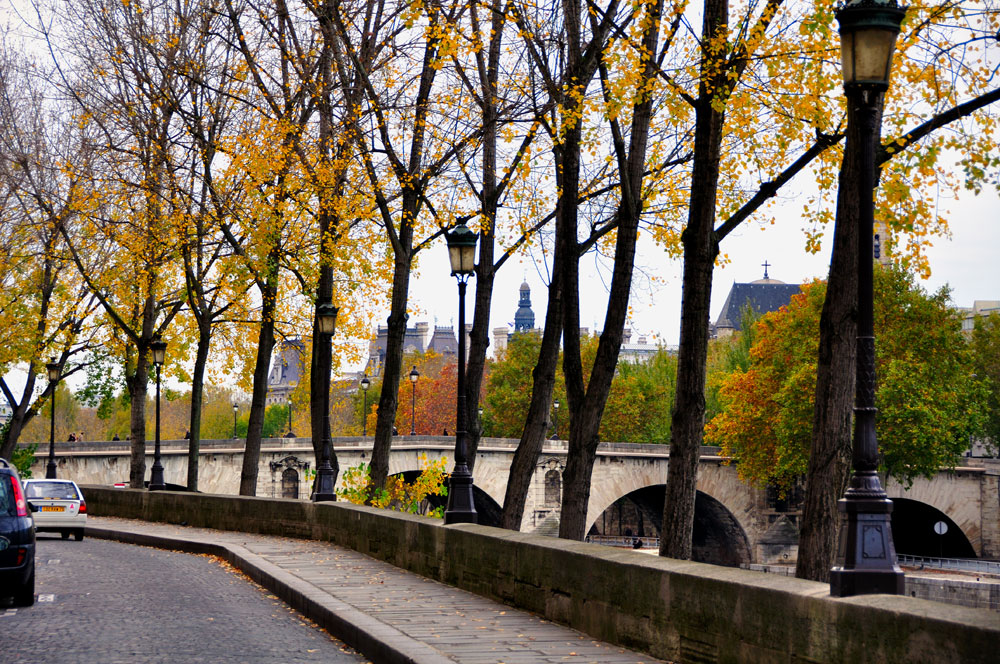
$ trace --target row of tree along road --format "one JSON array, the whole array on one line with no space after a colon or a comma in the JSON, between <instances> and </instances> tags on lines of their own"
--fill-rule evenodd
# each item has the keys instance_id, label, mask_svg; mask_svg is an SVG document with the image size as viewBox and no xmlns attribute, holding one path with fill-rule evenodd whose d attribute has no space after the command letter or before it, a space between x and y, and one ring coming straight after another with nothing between
<instances>
[{"instance_id":1,"label":"row of tree along road","mask_svg":"<svg viewBox=\"0 0 1000 664\"><path fill-rule=\"evenodd\" d=\"M825 579L833 553L835 504L847 477L854 362L854 288L857 236L850 201L858 196L845 101L840 91L832 0L764 2L730 6L728 2L558 3L552 5L446 0L432 2L197 0L191 2L81 0L57 5L31 1L3 39L0 159L3 190L0 309L4 331L0 367L28 366L23 392L1 384L14 413L0 449L9 455L26 424L53 395L53 383L32 397L44 358L55 357L64 377L86 371L95 403L110 398L123 376L130 410L131 485L139 488L145 476L146 409L150 346L158 337L169 342L167 373L191 384L189 488L196 489L206 376L235 374L251 392L241 493L254 494L266 409L266 378L276 338L317 337L316 302L334 303L338 330L333 343L311 344L308 377L310 430L322 431L330 369L358 359L354 340L368 337L374 311L389 309L387 347L375 416L371 482L384 486L399 394L410 280L418 257L450 228L467 221L481 233L466 387L472 461L483 428L476 407L484 380L493 284L497 272L527 246L540 247L552 260L544 327L505 503L504 526L518 527L529 477L549 428L549 411L560 365L564 395L560 424L569 444L559 536L582 539L591 475L628 312L637 237L646 232L665 249L664 260L683 260L682 322L670 427L671 454L661 554L690 558L697 458L704 431L709 299L714 265L731 233L749 223L769 223L768 202L800 172L815 180L817 193L806 207L807 248L814 251L824 224L835 223L831 267L820 323L811 437L799 575ZM892 90L884 101L878 213L896 240L896 259L925 271L921 244L948 227L927 198L932 191L987 187L997 166L996 61L1000 10L991 0L914 7L903 24ZM613 257L608 310L588 371L579 330L579 260L593 250Z\"/></svg>"}]
</instances>

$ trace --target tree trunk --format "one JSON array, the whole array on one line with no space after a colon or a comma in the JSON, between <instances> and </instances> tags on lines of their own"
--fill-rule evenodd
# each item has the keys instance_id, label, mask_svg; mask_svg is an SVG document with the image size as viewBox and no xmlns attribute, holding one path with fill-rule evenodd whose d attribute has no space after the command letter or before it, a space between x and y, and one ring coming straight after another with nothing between
<instances>
[{"instance_id":1,"label":"tree trunk","mask_svg":"<svg viewBox=\"0 0 1000 664\"><path fill-rule=\"evenodd\" d=\"M855 367L856 357L858 252L858 217L859 123L855 121L853 108L848 104L848 132L839 180L837 207L829 276L821 318L812 438L800 531L796 577L828 582L836 551L840 520L837 503L846 488L850 472L851 450L851 428L856 378Z\"/></svg>"},{"instance_id":2,"label":"tree trunk","mask_svg":"<svg viewBox=\"0 0 1000 664\"><path fill-rule=\"evenodd\" d=\"M471 426L466 426L467 463L469 470L473 473L483 426L478 411L490 337L489 322L495 278L495 230L497 203L497 147L498 115L496 103L500 53L505 16L499 0L492 0L491 36L487 61L478 60L482 91L481 100L483 117L482 162L483 182L481 196L482 226L479 242L479 257L476 273L475 305L465 378L467 421ZM478 33L478 16L474 3L469 9Z\"/></svg>"},{"instance_id":3,"label":"tree trunk","mask_svg":"<svg viewBox=\"0 0 1000 664\"><path fill-rule=\"evenodd\" d=\"M12 415L6 426L0 429L0 458L10 459L23 430L36 414L36 410L31 407L31 396L34 391L36 376L33 363L31 363L20 402L16 402L5 381L1 378L3 396L6 397L12 407ZM36 403L40 403L50 395L53 386L47 385L44 392L38 397Z\"/></svg>"},{"instance_id":4,"label":"tree trunk","mask_svg":"<svg viewBox=\"0 0 1000 664\"><path fill-rule=\"evenodd\" d=\"M408 316L406 312L410 271L410 253L396 255L390 313L387 326L386 354L382 372L382 386L378 406L376 428L370 466L370 482L372 487L379 488L384 486L388 473L388 459L392 441L394 423L398 404L398 390L402 367L403 344Z\"/></svg>"},{"instance_id":5,"label":"tree trunk","mask_svg":"<svg viewBox=\"0 0 1000 664\"><path fill-rule=\"evenodd\" d=\"M561 303L559 266L561 262L557 255L553 262L553 273L548 292L548 303L539 357L533 372L532 397L523 432L510 467L501 517L501 527L520 531L527 494L548 429L550 404L555 383L561 333Z\"/></svg>"},{"instance_id":6,"label":"tree trunk","mask_svg":"<svg viewBox=\"0 0 1000 664\"><path fill-rule=\"evenodd\" d=\"M628 152L617 124L612 124L615 147L620 168L621 198L617 212L618 222L613 272L604 327L591 373L582 402L575 406L571 398L571 421L567 462L563 477L564 494L562 502L559 536L563 538L583 540L587 531L587 516L593 467L599 442L599 429L616 369L629 302L639 221L641 213L642 185L652 107L651 96L645 95L644 100L634 105ZM659 27L663 4L662 0L651 5L643 37L643 52L655 54L659 34ZM648 81L657 75L652 55L646 61L641 81ZM571 300L579 306L579 282L570 283L564 278L564 292L574 291ZM576 352L579 353L579 330L576 330ZM574 361L578 368L581 360L578 354ZM571 319L563 315L567 325ZM571 352L567 343L566 354Z\"/></svg>"},{"instance_id":7,"label":"tree trunk","mask_svg":"<svg viewBox=\"0 0 1000 664\"><path fill-rule=\"evenodd\" d=\"M716 92L724 87L726 74L723 63L715 61L726 56L704 49L702 66L702 80L696 107L694 159L688 223L682 235L684 254L681 327L675 399L672 415L671 441L660 551L660 555L683 559L691 558L698 459L703 436L705 405L704 395L709 328L709 312L714 262L719 250L714 226L722 132L725 114L712 106ZM727 32L728 2L724 0L707 0L705 6L702 41L706 43Z\"/></svg>"},{"instance_id":8,"label":"tree trunk","mask_svg":"<svg viewBox=\"0 0 1000 664\"><path fill-rule=\"evenodd\" d=\"M251 406L241 474L239 494L245 496L255 496L258 476L263 423L266 406L267 378L274 345L274 314L277 295L277 275L274 269L263 285L261 319L256 362L254 371ZM273 255L271 265L276 265L277 257Z\"/></svg>"},{"instance_id":9,"label":"tree trunk","mask_svg":"<svg viewBox=\"0 0 1000 664\"><path fill-rule=\"evenodd\" d=\"M192 378L191 406L189 430L190 436L188 454L187 479L187 487L189 491L198 491L199 460L200 446L200 431L202 412L204 385L204 376L210 347L211 335L210 323L199 321L199 337L195 363Z\"/></svg>"},{"instance_id":10,"label":"tree trunk","mask_svg":"<svg viewBox=\"0 0 1000 664\"><path fill-rule=\"evenodd\" d=\"M146 439L145 422L145 414L148 376L147 351L143 347L138 353L136 370L132 375L126 377L126 384L129 392L131 404L130 415L131 454L130 469L130 487L140 489L144 486L145 472L145 443Z\"/></svg>"}]
</instances>

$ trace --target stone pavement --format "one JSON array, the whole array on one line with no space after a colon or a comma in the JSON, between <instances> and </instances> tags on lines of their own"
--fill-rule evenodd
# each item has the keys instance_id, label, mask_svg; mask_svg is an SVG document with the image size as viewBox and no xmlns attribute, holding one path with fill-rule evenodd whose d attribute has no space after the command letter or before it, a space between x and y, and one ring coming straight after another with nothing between
<instances>
[{"instance_id":1,"label":"stone pavement","mask_svg":"<svg viewBox=\"0 0 1000 664\"><path fill-rule=\"evenodd\" d=\"M345 548L321 542L104 517L88 519L87 535L150 546L219 555L327 630L379 664L443 664L454 661L463 664L520 664L558 662L592 662L602 664L656 663L660 660L606 643L530 614L400 569Z\"/></svg>"}]
</instances>

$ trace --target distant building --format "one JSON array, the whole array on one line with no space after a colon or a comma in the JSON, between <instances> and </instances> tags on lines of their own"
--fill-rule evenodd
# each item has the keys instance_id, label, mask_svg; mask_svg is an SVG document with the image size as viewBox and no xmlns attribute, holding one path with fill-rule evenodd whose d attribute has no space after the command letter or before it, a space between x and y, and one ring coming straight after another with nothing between
<instances>
[{"instance_id":1,"label":"distant building","mask_svg":"<svg viewBox=\"0 0 1000 664\"><path fill-rule=\"evenodd\" d=\"M265 404L270 405L278 403L282 404L286 403L289 396L298 384L303 373L305 345L301 339L288 339L279 343L268 378L268 389Z\"/></svg>"},{"instance_id":2,"label":"distant building","mask_svg":"<svg viewBox=\"0 0 1000 664\"><path fill-rule=\"evenodd\" d=\"M653 343L649 343L645 335L639 335L635 343L632 342L632 329L626 328L623 332L623 341L619 353L618 362L628 362L634 364L642 364L650 361L653 356L657 354L660 350L676 351L676 348L670 348Z\"/></svg>"},{"instance_id":3,"label":"distant building","mask_svg":"<svg viewBox=\"0 0 1000 664\"><path fill-rule=\"evenodd\" d=\"M531 307L530 286L525 280L519 288L518 306L515 312L513 327L512 330L510 324L493 328L493 344L494 354L506 349L509 339L516 333L533 333L541 336L542 330L535 327L535 316Z\"/></svg>"},{"instance_id":4,"label":"distant building","mask_svg":"<svg viewBox=\"0 0 1000 664\"><path fill-rule=\"evenodd\" d=\"M13 414L12 409L8 403L4 402L5 403L0 403L0 427L2 427L11 419Z\"/></svg>"},{"instance_id":5,"label":"distant building","mask_svg":"<svg viewBox=\"0 0 1000 664\"><path fill-rule=\"evenodd\" d=\"M514 328L515 332L523 332L533 330L535 325L535 318L533 310L531 309L530 288L529 284L525 281L521 285L519 289L519 299L518 308L515 314L514 323Z\"/></svg>"},{"instance_id":6,"label":"distant building","mask_svg":"<svg viewBox=\"0 0 1000 664\"><path fill-rule=\"evenodd\" d=\"M972 307L960 307L956 309L963 315L962 331L970 335L974 327L976 318L986 316L988 316L993 313L1000 313L1000 300L975 300Z\"/></svg>"},{"instance_id":7,"label":"distant building","mask_svg":"<svg viewBox=\"0 0 1000 664\"><path fill-rule=\"evenodd\" d=\"M767 270L768 265L765 260L764 278L750 283L734 283L712 330L712 337L725 338L741 330L743 310L749 305L758 316L777 310L789 303L792 297L801 290L800 286L769 278Z\"/></svg>"},{"instance_id":8,"label":"distant building","mask_svg":"<svg viewBox=\"0 0 1000 664\"><path fill-rule=\"evenodd\" d=\"M420 354L431 352L443 356L457 356L458 342L454 326L441 326L435 325L432 330L430 324L425 322L421 322L412 327L407 327L404 338L403 352ZM380 376L385 359L388 335L388 327L378 326L375 338L370 342L369 351L369 357L365 371L370 378ZM466 324L466 349L467 351L471 332L471 324Z\"/></svg>"},{"instance_id":9,"label":"distant building","mask_svg":"<svg viewBox=\"0 0 1000 664\"><path fill-rule=\"evenodd\" d=\"M519 288L518 306L514 317L513 330L510 325L493 328L493 343L494 353L506 349L509 341L515 334L524 333L530 333L541 336L543 330L535 327L535 316L531 307L530 288L528 282L523 282ZM619 354L619 362L643 363L647 361L661 349L661 345L648 343L645 335L640 335L635 343L632 342L632 330L627 328L623 332L623 341ZM590 336L590 329L586 327L580 327L580 337Z\"/></svg>"}]
</instances>

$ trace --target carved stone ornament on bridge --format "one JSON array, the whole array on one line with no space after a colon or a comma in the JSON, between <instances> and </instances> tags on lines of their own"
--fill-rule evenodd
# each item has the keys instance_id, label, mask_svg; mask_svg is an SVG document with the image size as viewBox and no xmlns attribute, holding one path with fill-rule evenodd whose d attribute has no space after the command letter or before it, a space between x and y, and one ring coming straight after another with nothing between
<instances>
[{"instance_id":1,"label":"carved stone ornament on bridge","mask_svg":"<svg viewBox=\"0 0 1000 664\"><path fill-rule=\"evenodd\" d=\"M270 462L271 476L271 497L279 497L296 499L300 497L300 479L303 471L308 470L310 465L308 461L302 461L292 454L279 460ZM277 485L280 481L280 491Z\"/></svg>"}]
</instances>

